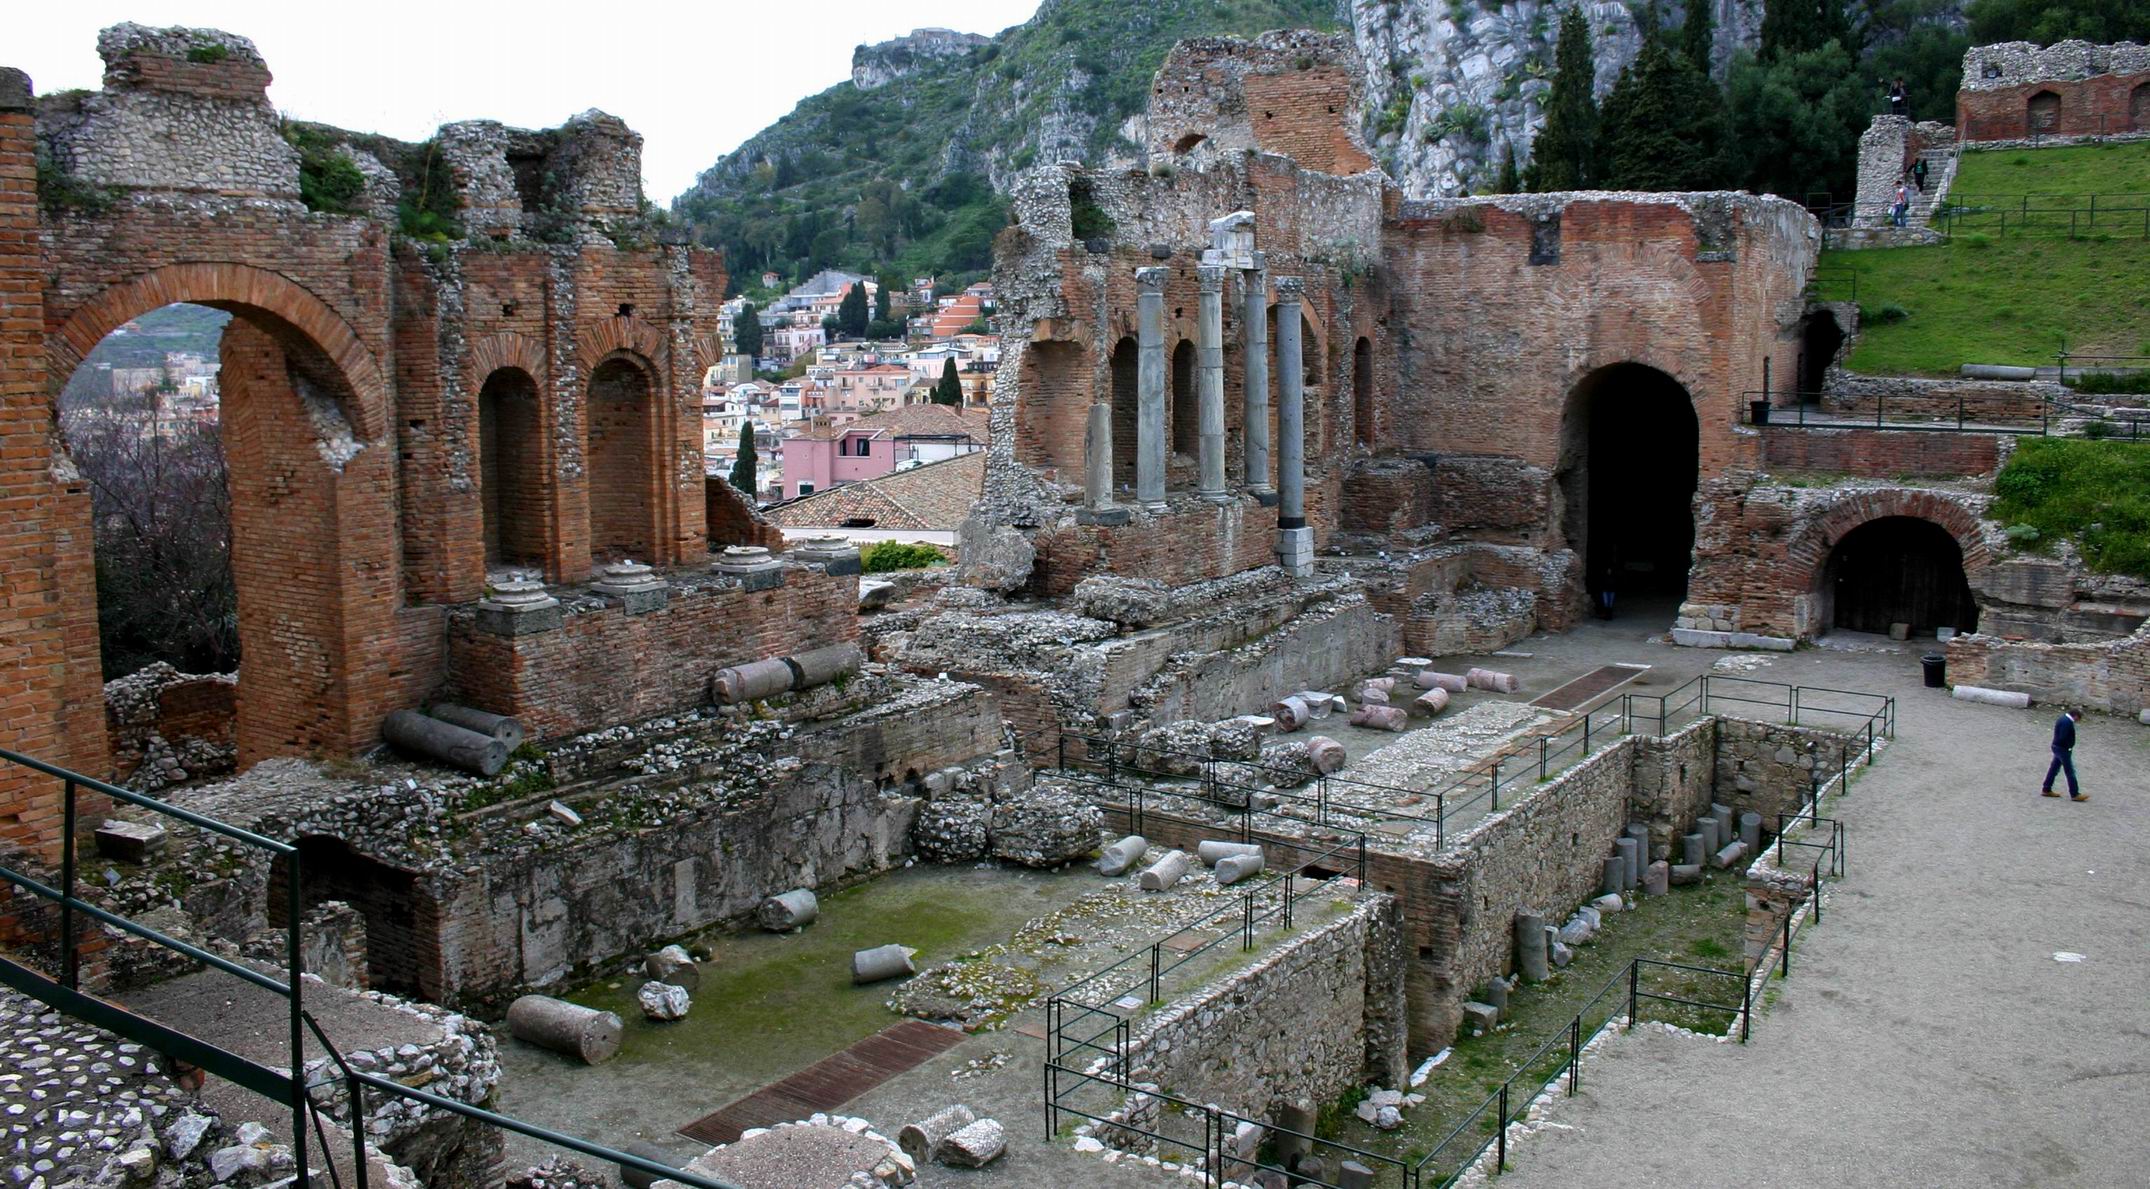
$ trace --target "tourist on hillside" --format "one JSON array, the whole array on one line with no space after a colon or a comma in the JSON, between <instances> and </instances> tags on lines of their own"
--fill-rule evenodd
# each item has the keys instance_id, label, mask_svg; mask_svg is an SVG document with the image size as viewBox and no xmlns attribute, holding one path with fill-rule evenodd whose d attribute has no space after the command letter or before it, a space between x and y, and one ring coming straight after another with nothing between
<instances>
[{"instance_id":1,"label":"tourist on hillside","mask_svg":"<svg viewBox=\"0 0 2150 1189\"><path fill-rule=\"evenodd\" d=\"M1893 227L1901 228L1905 226L1910 198L1907 185L1900 183L1890 213L1890 220Z\"/></svg>"},{"instance_id":2,"label":"tourist on hillside","mask_svg":"<svg viewBox=\"0 0 2150 1189\"><path fill-rule=\"evenodd\" d=\"M1891 83L1888 95L1891 114L1897 116L1907 116L1908 103L1907 90L1903 78L1898 77Z\"/></svg>"},{"instance_id":3,"label":"tourist on hillside","mask_svg":"<svg viewBox=\"0 0 2150 1189\"><path fill-rule=\"evenodd\" d=\"M1929 168L1928 163L1925 158L1921 157L1914 164L1911 171L1914 184L1922 195L1926 193Z\"/></svg>"},{"instance_id":4,"label":"tourist on hillside","mask_svg":"<svg viewBox=\"0 0 2150 1189\"><path fill-rule=\"evenodd\" d=\"M2081 712L2072 708L2067 710L2056 720L2051 746L2053 758L2042 787L2042 796L2059 797L2053 786L2055 775L2065 772L2071 800L2086 801L2090 798L2080 791L2071 753L2077 740L2076 724Z\"/></svg>"}]
</instances>

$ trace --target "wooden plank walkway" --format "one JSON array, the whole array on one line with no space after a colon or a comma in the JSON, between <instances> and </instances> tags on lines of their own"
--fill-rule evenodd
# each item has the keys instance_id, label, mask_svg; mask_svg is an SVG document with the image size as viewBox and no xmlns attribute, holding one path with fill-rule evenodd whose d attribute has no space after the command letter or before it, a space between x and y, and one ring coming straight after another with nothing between
<instances>
[{"instance_id":1,"label":"wooden plank walkway","mask_svg":"<svg viewBox=\"0 0 2150 1189\"><path fill-rule=\"evenodd\" d=\"M680 1128L679 1135L713 1145L735 1143L745 1130L803 1119L816 1113L830 1111L899 1074L915 1068L966 1039L964 1032L908 1019Z\"/></svg>"},{"instance_id":2,"label":"wooden plank walkway","mask_svg":"<svg viewBox=\"0 0 2150 1189\"><path fill-rule=\"evenodd\" d=\"M1648 670L1648 666L1629 664L1608 664L1597 668L1559 687L1535 700L1532 705L1559 710L1571 710L1636 678Z\"/></svg>"}]
</instances>

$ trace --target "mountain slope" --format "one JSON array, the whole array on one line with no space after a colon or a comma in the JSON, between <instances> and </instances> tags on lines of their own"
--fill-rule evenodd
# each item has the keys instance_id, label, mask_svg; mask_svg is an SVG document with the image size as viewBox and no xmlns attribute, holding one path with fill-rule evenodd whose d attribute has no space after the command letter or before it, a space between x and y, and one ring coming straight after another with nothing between
<instances>
[{"instance_id":1,"label":"mountain slope","mask_svg":"<svg viewBox=\"0 0 2150 1189\"><path fill-rule=\"evenodd\" d=\"M673 204L705 243L725 249L733 276L749 288L764 269L794 280L821 268L881 269L897 275L979 272L989 266L991 239L1006 220L996 189L1014 173L1040 161L1079 159L1094 164L1134 154L1120 127L1143 107L1150 79L1173 43L1188 36L1257 33L1274 28L1338 28L1343 23L1337 0L1044 0L1034 18L986 40L932 29L855 52L853 79L803 100L795 110L719 161Z\"/></svg>"}]
</instances>

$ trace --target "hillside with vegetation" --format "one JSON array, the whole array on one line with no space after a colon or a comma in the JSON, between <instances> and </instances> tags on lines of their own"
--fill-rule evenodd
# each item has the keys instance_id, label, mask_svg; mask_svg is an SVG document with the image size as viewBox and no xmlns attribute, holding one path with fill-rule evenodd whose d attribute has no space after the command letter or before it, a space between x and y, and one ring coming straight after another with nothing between
<instances>
[{"instance_id":1,"label":"hillside with vegetation","mask_svg":"<svg viewBox=\"0 0 2150 1189\"><path fill-rule=\"evenodd\" d=\"M1038 162L1077 158L1093 165L1134 154L1121 126L1143 108L1150 80L1173 43L1188 36L1251 35L1275 28L1338 28L1338 0L1044 0L1033 19L956 53L882 53L866 89L848 80L800 102L796 109L722 159L674 202L674 213L692 223L701 242L724 249L733 278L748 289L765 269L793 282L827 266L899 277L934 274L958 281L989 268L992 238L1007 221L1006 203L999 191L1014 174Z\"/></svg>"},{"instance_id":2,"label":"hillside with vegetation","mask_svg":"<svg viewBox=\"0 0 2150 1189\"><path fill-rule=\"evenodd\" d=\"M2063 349L2082 355L2150 356L2150 142L2025 150L1966 151L1936 226L1950 231L1947 242L1932 246L1823 253L1821 297L1859 302L1863 331L1847 365L1855 372L1952 376L1963 363L2050 366Z\"/></svg>"}]
</instances>

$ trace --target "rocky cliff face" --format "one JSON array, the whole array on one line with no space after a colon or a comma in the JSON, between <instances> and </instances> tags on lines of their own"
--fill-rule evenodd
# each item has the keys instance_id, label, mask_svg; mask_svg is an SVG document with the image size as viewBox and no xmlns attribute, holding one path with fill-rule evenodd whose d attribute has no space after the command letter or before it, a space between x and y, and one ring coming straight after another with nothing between
<instances>
[{"instance_id":1,"label":"rocky cliff face","mask_svg":"<svg viewBox=\"0 0 2150 1189\"><path fill-rule=\"evenodd\" d=\"M1499 6L1476 0L1359 0L1352 8L1353 30L1365 69L1369 136L1381 161L1410 197L1443 196L1486 190L1497 176L1503 145L1511 146L1519 163L1526 161L1551 81L1558 24L1567 0L1520 0ZM1597 65L1595 87L1601 100L1641 48L1641 36L1633 12L1618 0L1591 0L1582 6L1591 28ZM1763 0L1715 0L1713 68L1720 74L1736 49L1756 45L1763 12Z\"/></svg>"},{"instance_id":2,"label":"rocky cliff face","mask_svg":"<svg viewBox=\"0 0 2150 1189\"><path fill-rule=\"evenodd\" d=\"M978 34L963 33L943 28L920 28L906 36L869 46L855 47L851 75L854 85L861 90L874 90L912 74L927 64L945 59L966 57L975 49L989 43L991 38Z\"/></svg>"}]
</instances>

